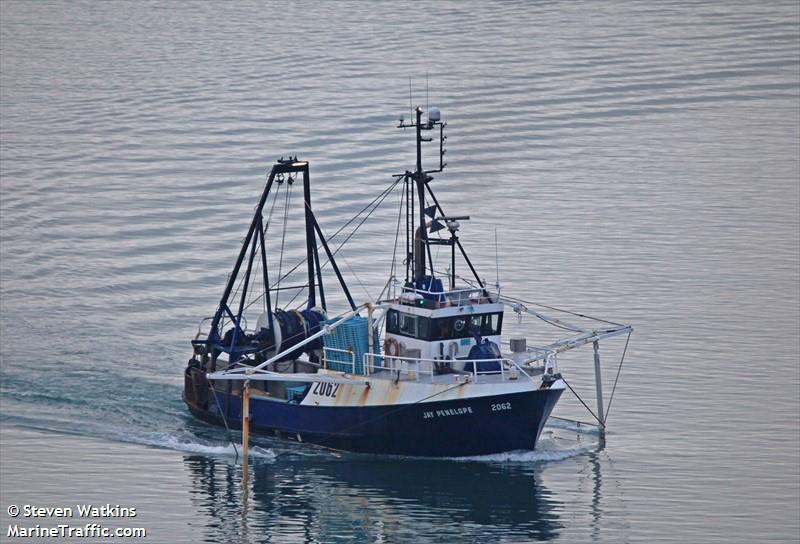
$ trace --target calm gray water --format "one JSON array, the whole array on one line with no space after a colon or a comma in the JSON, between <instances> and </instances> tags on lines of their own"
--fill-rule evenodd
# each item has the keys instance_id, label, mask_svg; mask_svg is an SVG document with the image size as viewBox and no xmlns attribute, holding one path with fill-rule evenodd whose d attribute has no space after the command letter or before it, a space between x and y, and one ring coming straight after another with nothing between
<instances>
[{"instance_id":1,"label":"calm gray water","mask_svg":"<svg viewBox=\"0 0 800 544\"><path fill-rule=\"evenodd\" d=\"M797 542L800 538L800 12L797 2L601 2L587 3L473 2L259 4L6 1L0 3L0 286L1 290L0 521L6 538L8 504L58 506L95 501L139 508L135 525L149 528L148 542L714 542ZM499 277L506 293L634 324L635 328L609 418L608 445L600 449L596 434L560 424L549 427L538 451L467 460L415 461L331 454L267 439L258 441L246 519L242 520L241 472L224 433L190 419L180 399L183 369L198 320L214 310L271 163L290 152L311 161L316 209L325 229L331 233L389 183L391 174L413 167L411 136L393 128L400 114L408 114L408 76L414 79L414 101L425 105L425 71L430 73L429 99L449 122L448 169L434 183L448 210L473 215L461 234L482 275L495 278L494 229L498 231ZM390 268L395 212L389 200L340 253L356 298L378 295ZM562 362L562 370L593 404L591 353ZM603 344L607 393L625 341ZM555 415L586 418L577 401L565 396Z\"/></svg>"}]
</instances>

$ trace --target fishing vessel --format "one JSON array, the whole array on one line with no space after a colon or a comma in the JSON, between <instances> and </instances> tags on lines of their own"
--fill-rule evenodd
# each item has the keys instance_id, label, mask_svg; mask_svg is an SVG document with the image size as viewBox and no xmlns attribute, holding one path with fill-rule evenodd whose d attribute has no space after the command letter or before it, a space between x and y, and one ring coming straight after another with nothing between
<instances>
[{"instance_id":1,"label":"fishing vessel","mask_svg":"<svg viewBox=\"0 0 800 544\"><path fill-rule=\"evenodd\" d=\"M393 176L389 187L359 213L367 217L391 194L400 194L394 248L403 258L395 258L383 292L377 299L356 303L335 256L355 232L357 227L336 247L326 234L313 210L309 163L295 157L281 158L272 167L216 311L202 322L192 343L193 354L185 370L184 400L193 415L210 423L237 428L245 424L249 430L339 450L409 456L470 456L535 448L546 421L568 385L558 368L559 353L593 343L598 406L594 415L602 428L605 424L598 346L601 339L631 334L631 326L597 319L588 326L545 313L534 304L501 293L499 283L490 286L473 266L461 238L462 225L470 216L448 215L432 189L432 180L445 169L445 126L439 110L416 108L408 122L401 117L398 127L415 134L416 168ZM291 271L304 271L302 284L287 286L282 268L288 215L303 217L304 257ZM529 346L525 335L506 338L502 331L509 317L528 318L571 334L543 345ZM428 141L439 147L434 168L424 169L422 149ZM292 208L290 197L293 185L302 183L302 201ZM327 306L335 292L348 306L338 312ZM290 290L296 297L281 306L278 299ZM274 209L284 210L284 223L274 217Z\"/></svg>"}]
</instances>

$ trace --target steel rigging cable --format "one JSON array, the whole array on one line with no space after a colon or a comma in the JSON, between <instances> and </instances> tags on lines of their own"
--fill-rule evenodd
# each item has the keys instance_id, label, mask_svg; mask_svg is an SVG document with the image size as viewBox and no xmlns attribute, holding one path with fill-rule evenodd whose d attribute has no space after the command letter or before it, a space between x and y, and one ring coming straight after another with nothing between
<instances>
[{"instance_id":1,"label":"steel rigging cable","mask_svg":"<svg viewBox=\"0 0 800 544\"><path fill-rule=\"evenodd\" d=\"M282 279L281 274L285 243L287 220L288 222L288 214L293 182L291 175L287 181L289 186L287 190L284 213L282 238L281 245L280 255L277 287L279 287ZM276 290L275 308L279 307L279 300L280 290Z\"/></svg>"},{"instance_id":2,"label":"steel rigging cable","mask_svg":"<svg viewBox=\"0 0 800 544\"><path fill-rule=\"evenodd\" d=\"M369 212L349 234L345 239L331 254L335 256L365 222L380 206L399 182L399 178L397 178L382 193L367 206L368 207L375 203L374 207ZM287 305L292 303L299 295L299 291L290 301ZM330 263L330 259L321 265L321 269ZM334 235L334 237L342 230L340 229ZM297 266L306 260L304 259Z\"/></svg>"},{"instance_id":3,"label":"steel rigging cable","mask_svg":"<svg viewBox=\"0 0 800 544\"><path fill-rule=\"evenodd\" d=\"M386 197L402 178L402 175L397 175L394 180L371 201L339 228L328 240L329 242L339 235L343 230L377 202L380 200L375 208L377 209ZM285 279L298 268L308 260L306 256L297 263L285 274L278 279L269 289L273 289L280 285L281 280ZM369 213L356 227L348 236L332 253L336 255L369 216ZM320 267L323 268L327 265L329 260ZM320 244L317 249L323 248ZM374 208L370 213L375 211Z\"/></svg>"}]
</instances>

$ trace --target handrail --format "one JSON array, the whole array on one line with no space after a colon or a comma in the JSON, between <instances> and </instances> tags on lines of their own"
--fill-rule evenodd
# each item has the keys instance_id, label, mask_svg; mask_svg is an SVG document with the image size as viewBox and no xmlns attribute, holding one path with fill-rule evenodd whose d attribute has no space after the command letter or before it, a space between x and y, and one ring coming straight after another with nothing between
<instances>
[{"instance_id":1,"label":"handrail","mask_svg":"<svg viewBox=\"0 0 800 544\"><path fill-rule=\"evenodd\" d=\"M374 353L364 353L364 370L369 369L373 374L375 370L387 370L397 372L399 377L403 373L408 374L415 373L415 381L419 381L419 375L429 375L431 380L435 374L433 370L433 363L440 363L446 361L442 359L432 359L397 356L392 356ZM509 370L515 369L531 380L532 376L513 360L506 358L498 358L496 359L457 359L461 363L474 363L471 374L474 383L479 383L479 376L496 375L497 371L493 370L485 371L478 371L477 363L500 362L500 374L502 382L506 380L507 365ZM392 364L388 367L375 365L375 361L378 357L391 363L399 363L399 369ZM428 369L424 368L420 363L432 363ZM411 368L411 364L416 364L416 368Z\"/></svg>"},{"instance_id":2,"label":"handrail","mask_svg":"<svg viewBox=\"0 0 800 544\"><path fill-rule=\"evenodd\" d=\"M486 289L472 287L468 288L438 291L433 291L412 287L406 286L402 286L402 292L416 292L420 293L438 295L445 294L451 294L467 292L481 292Z\"/></svg>"},{"instance_id":3,"label":"handrail","mask_svg":"<svg viewBox=\"0 0 800 544\"><path fill-rule=\"evenodd\" d=\"M198 324L197 333L195 337L195 341L196 340L200 339L201 335L203 335L207 338L210 332L210 327L208 332L203 333L203 324L209 321L213 321L213 316L209 316L202 319Z\"/></svg>"},{"instance_id":4,"label":"handrail","mask_svg":"<svg viewBox=\"0 0 800 544\"><path fill-rule=\"evenodd\" d=\"M344 353L349 355L350 359L351 370L351 374L355 374L356 372L355 354L352 350L338 349L340 348L323 347L323 368L328 368L328 360L327 353L329 352ZM346 364L344 361L332 361L335 363L339 363Z\"/></svg>"},{"instance_id":5,"label":"handrail","mask_svg":"<svg viewBox=\"0 0 800 544\"><path fill-rule=\"evenodd\" d=\"M401 301L404 294L415 294L426 297L435 297L436 302L447 302L455 306L461 306L476 303L476 301L471 299L471 295L478 293L477 303L483 303L483 302L496 303L498 295L490 292L482 288L470 288L436 291L421 289L415 287L403 286L397 300Z\"/></svg>"}]
</instances>

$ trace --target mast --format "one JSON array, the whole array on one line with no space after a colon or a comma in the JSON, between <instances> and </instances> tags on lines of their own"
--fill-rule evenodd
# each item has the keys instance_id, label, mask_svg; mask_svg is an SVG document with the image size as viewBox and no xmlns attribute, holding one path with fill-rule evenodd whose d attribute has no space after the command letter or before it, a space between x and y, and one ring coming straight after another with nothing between
<instances>
[{"instance_id":1,"label":"mast","mask_svg":"<svg viewBox=\"0 0 800 544\"><path fill-rule=\"evenodd\" d=\"M426 188L430 191L428 183L434 178L429 174L442 171L446 165L443 161L445 150L443 144L446 138L443 134L444 123L440 122L440 111L436 108L429 109L427 122L422 121L423 109L418 106L413 110L415 118L413 124L406 124L402 116L398 128L415 128L416 150L415 172L405 172L407 213L406 217L407 253L408 258L407 263L406 282L416 282L426 277L426 252L430 263L430 273L434 274L432 261L430 257L428 230L425 216L430 215L435 212L435 207L426 208L425 201ZM440 129L439 148L439 168L434 170L425 170L423 166L422 153L422 142L431 142L433 138L424 136L422 131L430 131L437 127ZM410 181L414 181L414 189L410 185Z\"/></svg>"},{"instance_id":2,"label":"mast","mask_svg":"<svg viewBox=\"0 0 800 544\"><path fill-rule=\"evenodd\" d=\"M414 237L415 243L415 253L419 253L415 257L414 281L422 280L425 275L425 255L427 248L427 230L425 224L425 204L424 200L425 190L424 181L425 175L422 169L422 122L421 124L422 110L421 106L415 109L416 117L416 170L414 174L418 196L419 204L419 235L421 238L421 245L416 245L416 236Z\"/></svg>"},{"instance_id":3,"label":"mast","mask_svg":"<svg viewBox=\"0 0 800 544\"><path fill-rule=\"evenodd\" d=\"M308 292L308 301L307 308L313 308L316 304L315 279L315 267L318 261L315 257L316 247L315 233L312 224L312 216L309 167L308 163L304 161L302 169L303 178L304 198L305 223L307 254ZM320 289L321 287L321 278L320 280Z\"/></svg>"},{"instance_id":4,"label":"mast","mask_svg":"<svg viewBox=\"0 0 800 544\"><path fill-rule=\"evenodd\" d=\"M422 122L422 108L418 106L414 111L415 117L413 124L406 124L402 115L397 128L415 128L416 144L416 172L405 171L406 209L406 284L426 278L426 251L430 262L431 277L434 273L429 245L442 243L437 239L431 240L428 236L428 229L425 218L427 214L431 219L431 233L444 228L440 222L444 220L451 234L450 240L444 243L452 246L451 255L451 268L449 277L451 289L455 289L455 248L457 247L478 284L484 290L484 285L455 232L458 228L458 220L468 220L470 216L447 216L438 201L429 183L434 178L431 174L443 171L447 164L444 160L446 152L444 145L447 139L444 130L447 124L441 121L441 114L439 108L431 108L428 112L427 122ZM438 127L439 131L439 164L437 169L427 170L423 169L422 152L422 142L431 142L433 137L423 137L423 131L431 131ZM412 179L415 183L419 202L419 225L415 227L416 211L414 199L414 192L409 183ZM426 189L433 203L429 208L425 206ZM411 275L409 279L409 268Z\"/></svg>"}]
</instances>

